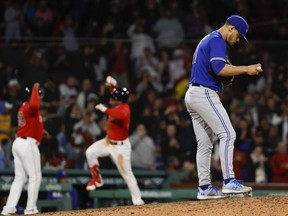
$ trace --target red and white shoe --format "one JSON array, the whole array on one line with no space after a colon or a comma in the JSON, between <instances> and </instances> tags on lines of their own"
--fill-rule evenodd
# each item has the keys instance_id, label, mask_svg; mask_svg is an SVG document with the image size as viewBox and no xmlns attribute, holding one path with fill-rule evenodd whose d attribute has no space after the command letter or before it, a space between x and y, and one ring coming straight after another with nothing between
<instances>
[{"instance_id":1,"label":"red and white shoe","mask_svg":"<svg viewBox=\"0 0 288 216\"><path fill-rule=\"evenodd\" d=\"M95 190L95 189L103 186L104 184L104 183L101 176L98 176L98 178L92 178L89 182L86 187L86 190L89 191Z\"/></svg>"}]
</instances>

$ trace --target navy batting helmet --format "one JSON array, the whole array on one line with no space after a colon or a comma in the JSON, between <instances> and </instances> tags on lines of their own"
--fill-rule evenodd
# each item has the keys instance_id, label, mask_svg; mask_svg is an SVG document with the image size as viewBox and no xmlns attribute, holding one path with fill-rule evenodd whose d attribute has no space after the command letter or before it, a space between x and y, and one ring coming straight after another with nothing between
<instances>
[{"instance_id":1,"label":"navy batting helmet","mask_svg":"<svg viewBox=\"0 0 288 216\"><path fill-rule=\"evenodd\" d=\"M128 98L129 98L129 94L130 94L127 88L116 88L111 92L110 96L111 98L118 101L127 102Z\"/></svg>"}]
</instances>

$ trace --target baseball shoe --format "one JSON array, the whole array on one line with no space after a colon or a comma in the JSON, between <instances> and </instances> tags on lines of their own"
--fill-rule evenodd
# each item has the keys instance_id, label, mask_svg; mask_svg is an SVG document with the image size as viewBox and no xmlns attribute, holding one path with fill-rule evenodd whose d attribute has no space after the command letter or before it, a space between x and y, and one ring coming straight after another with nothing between
<instances>
[{"instance_id":1,"label":"baseball shoe","mask_svg":"<svg viewBox=\"0 0 288 216\"><path fill-rule=\"evenodd\" d=\"M3 210L0 214L1 215L7 216L8 215L16 215L16 213L10 213Z\"/></svg>"},{"instance_id":2,"label":"baseball shoe","mask_svg":"<svg viewBox=\"0 0 288 216\"><path fill-rule=\"evenodd\" d=\"M9 208L6 206L4 206L1 213L0 214L1 215L16 215L16 208Z\"/></svg>"},{"instance_id":3,"label":"baseball shoe","mask_svg":"<svg viewBox=\"0 0 288 216\"><path fill-rule=\"evenodd\" d=\"M97 178L92 178L87 185L86 188L87 191L91 191L96 189L97 188L102 187L104 183L103 184L103 180L101 176L97 176Z\"/></svg>"},{"instance_id":4,"label":"baseball shoe","mask_svg":"<svg viewBox=\"0 0 288 216\"><path fill-rule=\"evenodd\" d=\"M223 198L225 197L218 188L218 187L211 185L210 184L206 190L203 190L199 187L198 186L197 199L201 200L212 199L216 199Z\"/></svg>"},{"instance_id":5,"label":"baseball shoe","mask_svg":"<svg viewBox=\"0 0 288 216\"><path fill-rule=\"evenodd\" d=\"M34 208L35 209L25 209L24 212L25 215L34 214L40 213L39 212L38 210Z\"/></svg>"},{"instance_id":6,"label":"baseball shoe","mask_svg":"<svg viewBox=\"0 0 288 216\"><path fill-rule=\"evenodd\" d=\"M143 200L141 198L139 199L133 199L135 200L132 199L133 206L134 205L144 205L145 204Z\"/></svg>"},{"instance_id":7,"label":"baseball shoe","mask_svg":"<svg viewBox=\"0 0 288 216\"><path fill-rule=\"evenodd\" d=\"M240 181L236 179L233 179L228 183L227 184L223 183L222 192L224 194L240 194L252 192L252 188L247 186L244 186L241 181Z\"/></svg>"}]
</instances>

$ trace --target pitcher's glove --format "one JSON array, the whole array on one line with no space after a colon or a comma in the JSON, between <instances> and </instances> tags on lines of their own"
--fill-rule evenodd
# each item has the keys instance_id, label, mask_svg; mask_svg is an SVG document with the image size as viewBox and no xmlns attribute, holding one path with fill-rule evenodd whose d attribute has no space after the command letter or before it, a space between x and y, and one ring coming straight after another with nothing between
<instances>
[{"instance_id":1,"label":"pitcher's glove","mask_svg":"<svg viewBox=\"0 0 288 216\"><path fill-rule=\"evenodd\" d=\"M234 79L234 76L229 76L231 77L221 77L221 82L224 87L227 87L231 85ZM229 59L227 55L226 57L226 64L232 65L232 64Z\"/></svg>"},{"instance_id":2,"label":"pitcher's glove","mask_svg":"<svg viewBox=\"0 0 288 216\"><path fill-rule=\"evenodd\" d=\"M229 76L231 77L221 77L221 82L224 87L227 87L231 85L234 79L234 76Z\"/></svg>"}]
</instances>

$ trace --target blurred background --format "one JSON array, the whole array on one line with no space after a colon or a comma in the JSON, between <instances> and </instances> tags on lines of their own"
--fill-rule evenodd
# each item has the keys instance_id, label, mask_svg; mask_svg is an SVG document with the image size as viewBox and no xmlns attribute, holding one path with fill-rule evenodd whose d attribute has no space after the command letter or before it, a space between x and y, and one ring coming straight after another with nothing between
<instances>
[{"instance_id":1,"label":"blurred background","mask_svg":"<svg viewBox=\"0 0 288 216\"><path fill-rule=\"evenodd\" d=\"M24 88L39 82L45 93L43 98L42 107L45 128L51 135L50 139L43 140L39 148L41 152L44 182L58 183L56 175L59 170L73 175L68 182L77 189L80 200L73 208L84 208L95 207L95 203L83 189L89 176L85 153L86 148L97 140L103 138L106 132L106 116L94 109L95 104L102 103L107 104L109 95L104 85L106 77L110 75L117 79L120 86L129 88L131 93L129 100L132 112L130 137L132 145L132 167L142 189L157 188L160 184L151 186L151 173L159 173L158 180L162 178L161 188L182 187L197 182L195 161L196 143L190 117L186 110L183 100L189 81L192 55L197 44L202 37L221 26L229 15L238 14L245 18L250 26L247 36L249 43L242 43L228 50L230 61L235 65L246 65L261 62L263 71L261 75L253 77L242 75L235 78L233 84L220 95L224 105L231 119L237 135L235 146L234 167L237 178L254 183L288 183L288 155L287 151L288 133L288 8L288 0L118 0L0 0L0 92L0 174L1 182L9 182L9 176L13 175L13 157L11 153L11 145L14 139L17 125L17 111L24 99ZM217 139L215 145L212 163L212 180L222 182L222 177L217 150ZM108 176L118 175L115 167L109 158L102 158L99 163ZM113 184L102 173L107 188ZM119 199L113 202L109 201L110 205L120 205ZM0 196L5 200L5 191ZM77 182L78 177L83 177L81 181Z\"/></svg>"}]
</instances>

